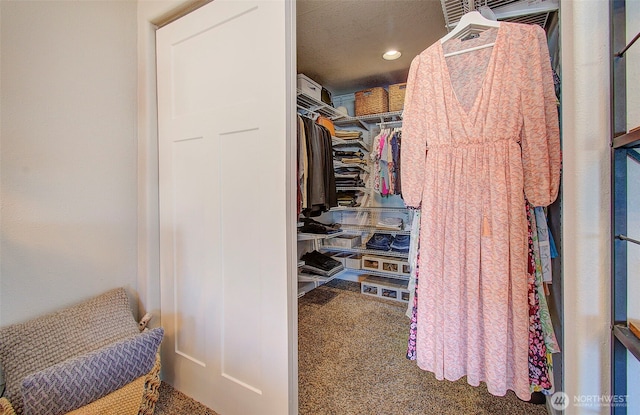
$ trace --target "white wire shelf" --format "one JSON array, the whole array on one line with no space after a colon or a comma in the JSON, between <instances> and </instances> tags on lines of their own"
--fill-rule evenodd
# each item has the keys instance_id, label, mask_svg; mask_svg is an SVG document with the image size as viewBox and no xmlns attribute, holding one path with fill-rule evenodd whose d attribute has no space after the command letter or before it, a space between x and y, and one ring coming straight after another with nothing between
<instances>
[{"instance_id":1,"label":"white wire shelf","mask_svg":"<svg viewBox=\"0 0 640 415\"><path fill-rule=\"evenodd\" d=\"M338 112L335 108L304 93L298 89L297 92L297 106L298 110L304 113L317 114L327 117L335 122L338 119L347 117L344 113Z\"/></svg>"},{"instance_id":2,"label":"white wire shelf","mask_svg":"<svg viewBox=\"0 0 640 415\"><path fill-rule=\"evenodd\" d=\"M298 299L304 295L308 292L334 279L340 275L345 273L348 269L343 269L335 274L327 277L303 272L298 273Z\"/></svg>"},{"instance_id":3,"label":"white wire shelf","mask_svg":"<svg viewBox=\"0 0 640 415\"><path fill-rule=\"evenodd\" d=\"M339 191L359 191L365 193L370 193L371 191L371 189L363 187L336 187L336 190Z\"/></svg>"},{"instance_id":4,"label":"white wire shelf","mask_svg":"<svg viewBox=\"0 0 640 415\"><path fill-rule=\"evenodd\" d=\"M328 234L318 234L298 232L297 236L298 234L297 240L300 241L315 241L333 238L344 234L346 232L342 231L339 231L334 233Z\"/></svg>"},{"instance_id":5,"label":"white wire shelf","mask_svg":"<svg viewBox=\"0 0 640 415\"><path fill-rule=\"evenodd\" d=\"M368 207L335 207L329 210L333 212L345 211L368 212L408 212L409 209L405 207L375 207L372 206Z\"/></svg>"},{"instance_id":6,"label":"white wire shelf","mask_svg":"<svg viewBox=\"0 0 640 415\"><path fill-rule=\"evenodd\" d=\"M332 137L332 143L335 147L335 145L342 146L352 146L356 147L357 146L362 148L368 152L369 151L368 146L363 139L344 139L333 136Z\"/></svg>"},{"instance_id":7,"label":"white wire shelf","mask_svg":"<svg viewBox=\"0 0 640 415\"><path fill-rule=\"evenodd\" d=\"M368 254L389 257L394 257L398 258L407 259L408 257L408 253L404 253L393 251L386 251L367 249L365 245L357 247L347 248L348 247L331 246L323 245L322 250L333 252L339 251L342 252L355 253Z\"/></svg>"},{"instance_id":8,"label":"white wire shelf","mask_svg":"<svg viewBox=\"0 0 640 415\"><path fill-rule=\"evenodd\" d=\"M364 269L346 268L346 270L353 273L357 273L361 275L370 275L384 277L397 280L404 281L408 281L410 277L409 276L401 275L393 273Z\"/></svg>"},{"instance_id":9,"label":"white wire shelf","mask_svg":"<svg viewBox=\"0 0 640 415\"><path fill-rule=\"evenodd\" d=\"M374 224L370 225L341 224L341 228L345 231L366 231L379 233L399 235L410 235L411 232L408 230L402 230L386 228Z\"/></svg>"},{"instance_id":10,"label":"white wire shelf","mask_svg":"<svg viewBox=\"0 0 640 415\"><path fill-rule=\"evenodd\" d=\"M333 107L306 94L297 89L297 105L298 111L310 115L321 115L330 119L338 126L345 126L350 125L359 127L370 132L373 123L381 123L397 121L401 120L402 111L388 112L354 117L346 115Z\"/></svg>"},{"instance_id":11,"label":"white wire shelf","mask_svg":"<svg viewBox=\"0 0 640 415\"><path fill-rule=\"evenodd\" d=\"M370 169L367 165L363 164L345 163L338 161L334 160L333 165L334 165L334 169L337 168L357 168L369 174L370 170Z\"/></svg>"},{"instance_id":12,"label":"white wire shelf","mask_svg":"<svg viewBox=\"0 0 640 415\"><path fill-rule=\"evenodd\" d=\"M354 124L362 122L375 123L387 123L401 120L402 111L395 111L393 112L389 112L374 114L360 116L354 117L348 116L335 120L334 124L341 126L341 125Z\"/></svg>"}]
</instances>

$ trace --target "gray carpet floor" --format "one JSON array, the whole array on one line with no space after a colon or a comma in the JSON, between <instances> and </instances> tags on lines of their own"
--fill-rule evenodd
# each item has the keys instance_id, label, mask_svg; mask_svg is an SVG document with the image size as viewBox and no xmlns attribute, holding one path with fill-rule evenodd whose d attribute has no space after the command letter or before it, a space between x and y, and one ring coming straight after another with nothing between
<instances>
[{"instance_id":1,"label":"gray carpet floor","mask_svg":"<svg viewBox=\"0 0 640 415\"><path fill-rule=\"evenodd\" d=\"M405 359L409 321L405 315L406 305L395 301L372 298L359 293L359 284L335 281L310 292L299 299L299 415L353 415L498 414L542 415L547 413L545 406L521 401L511 391L503 397L497 397L488 393L484 384L478 387L468 385L465 378L455 382L436 380L432 373L419 369L415 362Z\"/></svg>"},{"instance_id":2,"label":"gray carpet floor","mask_svg":"<svg viewBox=\"0 0 640 415\"><path fill-rule=\"evenodd\" d=\"M436 380L432 373L423 371L405 357L409 320L404 315L407 305L389 300L379 300L359 293L359 284L342 281L334 281L308 293L299 300L299 415L456 415L477 414L542 415L547 413L545 406L520 401L511 391L505 397L497 397L488 393L485 386L471 387L464 378L454 382ZM163 383L160 390L160 398L156 407L155 415L218 415L213 411Z\"/></svg>"},{"instance_id":3,"label":"gray carpet floor","mask_svg":"<svg viewBox=\"0 0 640 415\"><path fill-rule=\"evenodd\" d=\"M218 415L217 413L173 388L172 386L162 381L159 392L159 399L156 405L154 415Z\"/></svg>"}]
</instances>

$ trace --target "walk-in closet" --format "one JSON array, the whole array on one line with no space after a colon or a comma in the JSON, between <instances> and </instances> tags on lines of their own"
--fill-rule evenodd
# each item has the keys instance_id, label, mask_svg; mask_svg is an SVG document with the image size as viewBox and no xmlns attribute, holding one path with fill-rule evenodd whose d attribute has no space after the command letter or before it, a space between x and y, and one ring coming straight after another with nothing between
<instances>
[{"instance_id":1,"label":"walk-in closet","mask_svg":"<svg viewBox=\"0 0 640 415\"><path fill-rule=\"evenodd\" d=\"M562 266L560 147L561 71L559 57L559 1L528 2L513 0L355 1L296 0L297 59L297 198L299 414L355 414L496 413L542 414L555 412L550 396L563 389Z\"/></svg>"}]
</instances>

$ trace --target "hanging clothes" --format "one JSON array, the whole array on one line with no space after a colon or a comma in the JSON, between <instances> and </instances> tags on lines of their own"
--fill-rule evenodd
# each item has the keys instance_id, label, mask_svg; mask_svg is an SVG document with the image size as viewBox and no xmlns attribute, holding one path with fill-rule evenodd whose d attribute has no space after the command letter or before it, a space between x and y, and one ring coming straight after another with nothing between
<instances>
[{"instance_id":1,"label":"hanging clothes","mask_svg":"<svg viewBox=\"0 0 640 415\"><path fill-rule=\"evenodd\" d=\"M307 194L308 166L307 143L305 132L304 122L301 116L297 115L297 180L297 216L299 216L303 209L307 209Z\"/></svg>"},{"instance_id":2,"label":"hanging clothes","mask_svg":"<svg viewBox=\"0 0 640 415\"><path fill-rule=\"evenodd\" d=\"M541 298L536 286L536 275L539 262L535 256L534 237L537 233L532 211L534 209L526 202L526 211L528 222L528 293L529 315L529 377L531 392L537 392L550 391L552 387L547 360L548 351L544 336L540 310Z\"/></svg>"},{"instance_id":3,"label":"hanging clothes","mask_svg":"<svg viewBox=\"0 0 640 415\"><path fill-rule=\"evenodd\" d=\"M501 395L512 389L523 400L530 400L528 357L529 336L527 220L525 210L525 196L536 206L547 206L555 200L560 182L560 150L557 108L545 34L541 27L502 22L499 27L486 30L471 40L451 39L444 43L438 41L414 59L409 73L403 118L402 171L403 198L409 207L421 207L420 252L418 269L416 349L418 367L434 373L437 379L456 380L466 375L468 383L476 386L485 381L490 394ZM444 54L486 44L495 41L494 46L445 58Z\"/></svg>"},{"instance_id":4,"label":"hanging clothes","mask_svg":"<svg viewBox=\"0 0 640 415\"><path fill-rule=\"evenodd\" d=\"M298 124L302 126L298 130L298 154L300 158L306 153L306 162L298 160L299 186L304 186L299 191L301 213L308 217L317 216L333 207L338 206L337 197L335 175L333 164L332 142L330 133L327 129L308 118L299 116Z\"/></svg>"},{"instance_id":5,"label":"hanging clothes","mask_svg":"<svg viewBox=\"0 0 640 415\"><path fill-rule=\"evenodd\" d=\"M373 150L370 154L373 168L373 189L382 196L401 195L401 184L400 155L401 129L397 128L393 129L383 128L377 136L373 139L374 146Z\"/></svg>"},{"instance_id":6,"label":"hanging clothes","mask_svg":"<svg viewBox=\"0 0 640 415\"><path fill-rule=\"evenodd\" d=\"M542 233L541 229L548 230L544 213L539 222L538 218L542 208L538 207L535 208L528 203L527 210L533 212L528 216L530 227L532 230L531 238L532 242L530 249L534 259L534 266L535 286L538 296L540 320L541 325L547 350L550 353L556 353L560 352L560 348L556 339L545 294L545 290L543 278L543 263L545 259L541 247L539 238ZM548 272L551 273L551 260L549 257ZM551 234L547 232L547 236Z\"/></svg>"}]
</instances>

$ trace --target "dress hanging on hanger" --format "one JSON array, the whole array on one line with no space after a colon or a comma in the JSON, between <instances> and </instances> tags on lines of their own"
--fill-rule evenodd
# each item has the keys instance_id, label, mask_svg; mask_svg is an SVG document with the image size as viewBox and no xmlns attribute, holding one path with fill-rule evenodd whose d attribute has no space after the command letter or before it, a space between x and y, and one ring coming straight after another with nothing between
<instances>
[{"instance_id":1,"label":"dress hanging on hanger","mask_svg":"<svg viewBox=\"0 0 640 415\"><path fill-rule=\"evenodd\" d=\"M463 15L461 19L454 29L442 38L440 40L441 43L445 43L446 41L456 39L462 42L464 42L478 37L481 32L491 28L497 28L501 25L499 22L490 20L481 15L478 11L472 11ZM489 42L450 52L445 54L445 58L494 46L496 42Z\"/></svg>"},{"instance_id":2,"label":"dress hanging on hanger","mask_svg":"<svg viewBox=\"0 0 640 415\"><path fill-rule=\"evenodd\" d=\"M560 147L557 109L545 33L541 27L503 22L478 32L472 39L449 41L455 36L436 42L413 60L409 73L403 118L403 139L401 156L403 197L407 206L421 208L415 336L415 354L419 368L433 372L437 379L457 380L465 375L472 386L485 382L490 393L501 396L511 389L523 400L530 400L529 363L528 241L525 196L535 206L547 206L555 200L560 182ZM472 53L445 55L494 42L493 48L477 49Z\"/></svg>"}]
</instances>

